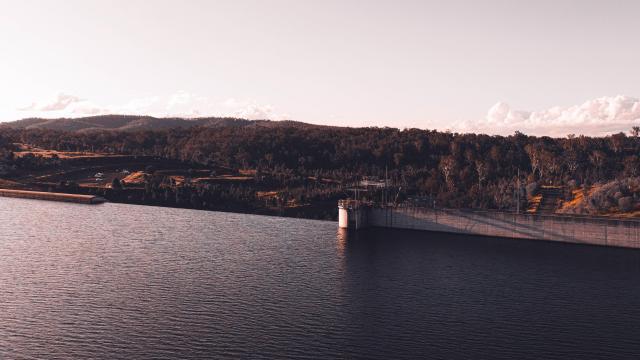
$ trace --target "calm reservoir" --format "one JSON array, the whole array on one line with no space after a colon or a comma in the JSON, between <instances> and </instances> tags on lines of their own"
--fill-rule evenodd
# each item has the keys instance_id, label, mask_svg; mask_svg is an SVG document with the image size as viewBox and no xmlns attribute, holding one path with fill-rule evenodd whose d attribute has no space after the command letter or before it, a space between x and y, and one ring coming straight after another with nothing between
<instances>
[{"instance_id":1,"label":"calm reservoir","mask_svg":"<svg viewBox=\"0 0 640 360\"><path fill-rule=\"evenodd\" d=\"M320 359L343 358L390 359L440 358L447 359L637 359L640 354L640 251L533 241L496 239L391 230L369 230L350 236L338 231L336 222L318 221L118 204L92 206L0 197L0 359L82 359L275 358Z\"/></svg>"}]
</instances>

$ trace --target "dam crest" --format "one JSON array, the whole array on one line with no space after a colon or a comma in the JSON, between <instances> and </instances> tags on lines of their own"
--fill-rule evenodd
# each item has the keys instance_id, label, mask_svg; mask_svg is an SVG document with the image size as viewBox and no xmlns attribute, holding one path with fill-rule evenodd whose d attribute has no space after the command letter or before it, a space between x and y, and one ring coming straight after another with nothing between
<instances>
[{"instance_id":1,"label":"dam crest","mask_svg":"<svg viewBox=\"0 0 640 360\"><path fill-rule=\"evenodd\" d=\"M568 215L547 215L492 211L457 209L442 209L409 205L387 206L377 206L373 203L361 202L353 200L342 200L338 202L339 228L357 230L368 228L389 228L404 229L521 239L553 241L571 243L632 248L640 248L640 220Z\"/></svg>"}]
</instances>

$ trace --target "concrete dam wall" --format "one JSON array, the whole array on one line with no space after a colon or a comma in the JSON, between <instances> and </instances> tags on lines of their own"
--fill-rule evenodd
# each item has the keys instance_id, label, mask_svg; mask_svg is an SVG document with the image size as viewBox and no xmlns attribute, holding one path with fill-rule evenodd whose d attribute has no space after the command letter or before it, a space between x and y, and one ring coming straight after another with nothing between
<instances>
[{"instance_id":1,"label":"concrete dam wall","mask_svg":"<svg viewBox=\"0 0 640 360\"><path fill-rule=\"evenodd\" d=\"M355 222L348 220L353 217L357 218L357 228L372 227L380 227L431 231L500 237L555 241L571 243L636 248L640 248L640 221L633 220L593 217L550 215L551 216L498 212L424 208L418 207L393 207L383 208L369 207L347 208L341 207L340 226L345 228L356 229Z\"/></svg>"}]
</instances>

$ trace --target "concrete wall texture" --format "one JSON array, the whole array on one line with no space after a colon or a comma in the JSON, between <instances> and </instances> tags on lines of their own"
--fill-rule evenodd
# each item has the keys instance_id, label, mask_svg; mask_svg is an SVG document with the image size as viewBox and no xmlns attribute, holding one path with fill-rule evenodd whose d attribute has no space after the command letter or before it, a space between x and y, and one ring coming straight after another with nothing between
<instances>
[{"instance_id":1,"label":"concrete wall texture","mask_svg":"<svg viewBox=\"0 0 640 360\"><path fill-rule=\"evenodd\" d=\"M552 216L475 211L443 209L434 209L415 207L402 207L398 208L369 208L366 216L358 218L363 221L369 226L444 232L514 238L533 239L585 244L636 248L640 248L640 221L636 220L609 219L603 218L562 216Z\"/></svg>"},{"instance_id":2,"label":"concrete wall texture","mask_svg":"<svg viewBox=\"0 0 640 360\"><path fill-rule=\"evenodd\" d=\"M343 228L357 230L371 226L370 223L369 217L372 213L370 208L366 207L348 208L343 207L339 207L339 228Z\"/></svg>"}]
</instances>

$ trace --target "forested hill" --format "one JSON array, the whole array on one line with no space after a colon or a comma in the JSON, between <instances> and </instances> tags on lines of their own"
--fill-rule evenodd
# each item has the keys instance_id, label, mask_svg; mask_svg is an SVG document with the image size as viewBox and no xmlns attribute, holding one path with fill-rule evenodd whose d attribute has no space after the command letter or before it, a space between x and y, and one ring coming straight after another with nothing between
<instances>
[{"instance_id":1,"label":"forested hill","mask_svg":"<svg viewBox=\"0 0 640 360\"><path fill-rule=\"evenodd\" d=\"M326 179L344 184L366 177L381 178L386 175L409 196L437 197L437 204L451 207L512 209L524 188L516 188L517 184L528 188L527 195L534 195L537 185L555 186L567 191L566 200L571 200L578 189L584 190L586 200L594 185L640 177L640 127L635 127L628 133L619 133L604 137L568 136L564 138L535 137L517 132L509 136L493 136L478 134L462 134L415 129L327 127L294 122L268 121L251 121L239 119L160 119L149 117L110 116L78 119L44 120L24 120L0 127L0 166L4 162L7 169L20 167L20 162L12 156L17 144L28 144L39 148L69 151L152 156L212 166L222 166L233 169L253 169L259 174L269 174L285 188L309 178ZM640 211L640 187L620 186L611 199L633 198L633 208ZM155 122L163 125L147 125Z\"/></svg>"},{"instance_id":2,"label":"forested hill","mask_svg":"<svg viewBox=\"0 0 640 360\"><path fill-rule=\"evenodd\" d=\"M188 119L184 118L160 118L148 116L124 115L102 115L89 117L48 119L40 118L29 118L0 124L0 128L5 127L17 129L42 129L77 132L86 132L107 130L128 131L153 130L161 130L175 128L205 127L209 128L254 126L265 127L318 127L318 125L313 125L300 122L290 121L250 120L225 117L212 117Z\"/></svg>"}]
</instances>

